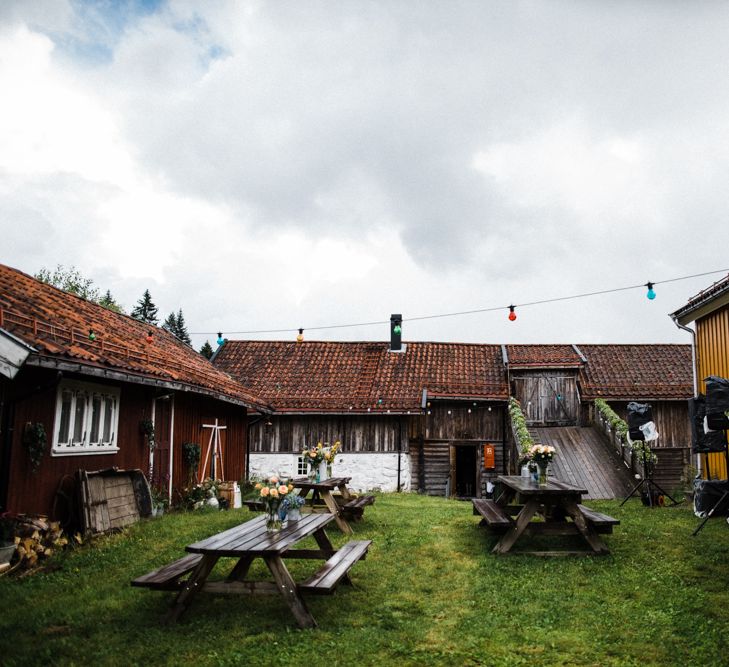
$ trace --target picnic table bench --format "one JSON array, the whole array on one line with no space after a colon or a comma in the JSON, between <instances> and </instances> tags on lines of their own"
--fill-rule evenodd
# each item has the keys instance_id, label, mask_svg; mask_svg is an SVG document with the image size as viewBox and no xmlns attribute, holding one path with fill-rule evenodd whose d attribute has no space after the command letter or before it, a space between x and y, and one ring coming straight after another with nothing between
<instances>
[{"instance_id":1,"label":"picnic table bench","mask_svg":"<svg viewBox=\"0 0 729 667\"><path fill-rule=\"evenodd\" d=\"M480 524L486 526L490 531L502 535L492 551L499 554L514 553L511 548L525 536L532 535L565 536L579 535L585 540L586 548L542 550L532 549L519 552L545 556L589 554L603 555L610 552L599 535L612 533L613 527L620 524L619 520L580 504L581 497L588 491L550 477L544 486L537 485L527 478L516 476L498 476L500 492L496 500L473 498L473 514L482 517ZM518 496L524 504L510 504ZM538 517L540 521L531 521Z\"/></svg>"},{"instance_id":2,"label":"picnic table bench","mask_svg":"<svg viewBox=\"0 0 729 667\"><path fill-rule=\"evenodd\" d=\"M300 594L305 593L323 595L332 594L340 583L352 584L348 574L354 564L366 557L371 540L350 541L336 550L326 534L324 527L335 519L334 514L306 514L300 521L290 522L277 533L268 533L266 529L266 516L260 516L216 535L187 546L188 555L133 580L131 585L156 590L178 590L174 604L168 615L168 621L173 622L187 609L194 597L201 591L234 594L281 594L301 628L316 627L316 622ZM284 562L288 558L321 559L325 561L318 571L299 584L294 581ZM238 557L237 563L224 581L208 581L208 577L221 557ZM246 578L252 562L259 557L263 559L275 581L251 581ZM299 549L294 546L308 536L313 536L319 549Z\"/></svg>"},{"instance_id":3,"label":"picnic table bench","mask_svg":"<svg viewBox=\"0 0 729 667\"><path fill-rule=\"evenodd\" d=\"M375 500L375 496L371 495L360 495L352 498L346 501L340 496L333 496L339 505L342 515L349 521L358 521L362 519L365 507L374 504Z\"/></svg>"}]
</instances>

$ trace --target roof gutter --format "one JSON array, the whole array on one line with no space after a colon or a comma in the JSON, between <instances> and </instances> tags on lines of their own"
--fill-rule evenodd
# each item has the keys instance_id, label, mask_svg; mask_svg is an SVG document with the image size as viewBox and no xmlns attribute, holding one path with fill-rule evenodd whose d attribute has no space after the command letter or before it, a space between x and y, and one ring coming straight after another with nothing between
<instances>
[{"instance_id":1,"label":"roof gutter","mask_svg":"<svg viewBox=\"0 0 729 667\"><path fill-rule=\"evenodd\" d=\"M692 370L693 387L694 391L694 397L698 396L697 366L696 343L696 332L692 329L679 322L677 315L674 313L669 315L678 328L687 332L691 335Z\"/></svg>"},{"instance_id":2,"label":"roof gutter","mask_svg":"<svg viewBox=\"0 0 729 667\"><path fill-rule=\"evenodd\" d=\"M25 363L29 366L33 366L78 373L83 375L157 387L187 393L203 395L225 402L248 408L254 408L260 412L268 414L274 412L270 406L263 406L227 395L214 390L178 382L136 375L120 371L59 360L55 358L31 355Z\"/></svg>"}]
</instances>

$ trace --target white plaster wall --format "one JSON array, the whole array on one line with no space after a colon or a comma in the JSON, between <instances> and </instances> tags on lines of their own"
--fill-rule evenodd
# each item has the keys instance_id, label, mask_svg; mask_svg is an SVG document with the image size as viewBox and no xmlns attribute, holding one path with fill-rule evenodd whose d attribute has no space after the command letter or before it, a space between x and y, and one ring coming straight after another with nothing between
<instances>
[{"instance_id":1,"label":"white plaster wall","mask_svg":"<svg viewBox=\"0 0 729 667\"><path fill-rule=\"evenodd\" d=\"M336 477L352 477L348 487L355 491L379 490L385 492L397 492L398 453L348 453L344 452L337 457L332 467L332 475ZM250 475L256 477L265 477L275 474L284 478L299 476L296 467L299 454L285 453L250 453ZM401 490L409 492L411 485L411 477L408 453L400 453L400 474Z\"/></svg>"}]
</instances>

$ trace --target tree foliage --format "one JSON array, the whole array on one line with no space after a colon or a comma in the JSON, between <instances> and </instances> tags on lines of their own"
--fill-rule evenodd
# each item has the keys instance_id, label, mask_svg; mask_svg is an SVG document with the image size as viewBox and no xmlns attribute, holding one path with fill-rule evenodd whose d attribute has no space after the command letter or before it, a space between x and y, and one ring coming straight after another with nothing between
<instances>
[{"instance_id":1,"label":"tree foliage","mask_svg":"<svg viewBox=\"0 0 729 667\"><path fill-rule=\"evenodd\" d=\"M173 334L181 341L186 344L191 346L192 342L187 329L182 309L179 309L177 313L171 312L163 322L162 327Z\"/></svg>"},{"instance_id":2,"label":"tree foliage","mask_svg":"<svg viewBox=\"0 0 729 667\"><path fill-rule=\"evenodd\" d=\"M42 267L34 277L41 282L48 284L102 306L117 313L124 313L123 308L116 301L108 288L103 295L92 279L85 277L74 265L67 268L59 263L53 271Z\"/></svg>"},{"instance_id":3,"label":"tree foliage","mask_svg":"<svg viewBox=\"0 0 729 667\"><path fill-rule=\"evenodd\" d=\"M210 360L214 352L212 347L207 339L200 349L200 354L206 358Z\"/></svg>"},{"instance_id":4,"label":"tree foliage","mask_svg":"<svg viewBox=\"0 0 729 667\"><path fill-rule=\"evenodd\" d=\"M149 290L145 289L143 296L139 300L131 312L131 317L147 324L156 326L158 323L158 317L157 319L158 310L157 306L153 303Z\"/></svg>"}]
</instances>

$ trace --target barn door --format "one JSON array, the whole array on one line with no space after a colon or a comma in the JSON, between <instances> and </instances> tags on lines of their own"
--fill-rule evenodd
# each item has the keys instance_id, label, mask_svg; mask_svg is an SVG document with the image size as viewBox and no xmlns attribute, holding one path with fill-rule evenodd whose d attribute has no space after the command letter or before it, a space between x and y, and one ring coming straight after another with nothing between
<instances>
[{"instance_id":1,"label":"barn door","mask_svg":"<svg viewBox=\"0 0 729 667\"><path fill-rule=\"evenodd\" d=\"M572 376L546 376L541 377L540 388L540 399L542 406L542 422L547 423L556 423L565 425L576 424L578 403L577 399L576 378Z\"/></svg>"},{"instance_id":2,"label":"barn door","mask_svg":"<svg viewBox=\"0 0 729 667\"><path fill-rule=\"evenodd\" d=\"M515 394L517 399L521 405L522 411L528 424L542 423L542 402L540 398L540 378L537 376L514 377Z\"/></svg>"}]
</instances>

